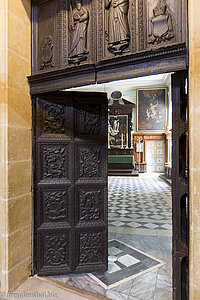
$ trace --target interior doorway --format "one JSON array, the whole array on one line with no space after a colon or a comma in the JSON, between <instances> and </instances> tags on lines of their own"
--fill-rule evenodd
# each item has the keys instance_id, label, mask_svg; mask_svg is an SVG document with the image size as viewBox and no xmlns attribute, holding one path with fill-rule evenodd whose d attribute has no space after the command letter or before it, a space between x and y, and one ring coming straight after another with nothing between
<instances>
[{"instance_id":1,"label":"interior doorway","mask_svg":"<svg viewBox=\"0 0 200 300\"><path fill-rule=\"evenodd\" d=\"M128 298L135 297L143 300L148 299L166 299L172 299L172 270L171 266L172 256L172 203L170 187L163 182L158 176L161 171L164 179L170 184L172 171L171 165L172 161L171 154L172 107L171 74L162 74L149 77L121 81L121 88L128 88L129 92L123 93L123 97L127 100L133 103L138 103L138 95L137 90L149 91L152 93L161 89L166 89L168 101L164 101L165 110L164 114L165 118L165 130L138 130L138 112L135 106L135 115L133 112L131 120L133 124L130 132L119 133L121 140L117 141L120 150L129 150L133 157L132 165L133 169L129 177L123 176L128 174L118 174L109 178L109 191L110 197L108 201L109 213L109 255L108 262L109 268L107 274L100 272L99 274L87 275L75 275L53 278L56 280L65 282L74 286L95 292L101 294L106 295L112 299L119 296ZM93 91L108 92L108 97L110 102L110 94L116 90L120 90L120 81L106 84L89 86L75 89L81 91L89 92ZM145 107L146 118L151 112L154 116L157 105L157 99L152 103L155 107L149 111ZM147 280L150 284L149 289L146 283L146 291L143 284ZM131 91L131 87L134 90L133 97ZM111 88L106 91L106 85ZM149 294L150 289L152 293L151 298ZM143 146L137 149L138 144ZM126 140L127 133L129 140ZM137 173L133 174L134 169ZM165 133L165 139L162 138ZM92 280L94 285L92 288Z\"/></svg>"},{"instance_id":2,"label":"interior doorway","mask_svg":"<svg viewBox=\"0 0 200 300\"><path fill-rule=\"evenodd\" d=\"M94 274L85 277L81 276L61 278L63 281L76 286L80 285L90 291L95 291L112 299L131 299L135 297L139 299L172 299L172 208L171 185L171 144L168 143L172 137L172 111L171 74L161 74L157 75L113 82L92 86L83 87L75 89L79 91L102 91L107 93L108 99L109 125L111 129L108 135L108 230L108 271L104 274ZM142 100L139 97L139 91L144 92ZM140 125L138 115L139 111L145 115L140 117ZM161 118L165 119L163 123L158 124ZM161 174L165 181L159 177ZM157 118L157 123L153 121Z\"/></svg>"}]
</instances>

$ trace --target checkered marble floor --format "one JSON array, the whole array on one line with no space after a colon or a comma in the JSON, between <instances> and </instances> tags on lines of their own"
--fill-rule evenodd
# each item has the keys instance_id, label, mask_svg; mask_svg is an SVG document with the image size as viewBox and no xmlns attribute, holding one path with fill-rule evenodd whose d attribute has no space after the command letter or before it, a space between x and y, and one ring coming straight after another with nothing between
<instances>
[{"instance_id":1,"label":"checkered marble floor","mask_svg":"<svg viewBox=\"0 0 200 300\"><path fill-rule=\"evenodd\" d=\"M109 212L109 232L118 233L129 233L130 230L140 234L152 234L152 230L155 230L157 235L161 235L170 236L172 229L171 191L170 187L159 178L158 175L154 175L140 174L140 177L109 177L109 198L108 202Z\"/></svg>"},{"instance_id":2,"label":"checkered marble floor","mask_svg":"<svg viewBox=\"0 0 200 300\"><path fill-rule=\"evenodd\" d=\"M140 174L140 177L109 177L109 247L108 251L109 255L108 263L109 267L107 272L100 274L79 274L64 276L59 276L54 280L91 292L102 295L114 300L172 300L172 245L171 230L172 232L171 192L170 187L155 174Z\"/></svg>"}]
</instances>

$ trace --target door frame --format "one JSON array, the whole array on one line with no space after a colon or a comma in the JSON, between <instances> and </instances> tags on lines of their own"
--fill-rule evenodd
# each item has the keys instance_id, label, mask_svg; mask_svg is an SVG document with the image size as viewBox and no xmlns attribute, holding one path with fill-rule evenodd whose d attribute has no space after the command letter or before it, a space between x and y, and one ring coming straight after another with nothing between
<instances>
[{"instance_id":1,"label":"door frame","mask_svg":"<svg viewBox=\"0 0 200 300\"><path fill-rule=\"evenodd\" d=\"M173 223L173 251L172 255L173 263L172 267L173 273L173 300L183 300L181 297L181 286L180 267L179 256L177 256L177 251L175 250L176 246L176 240L180 241L180 234L181 230L180 225L177 230L174 230L176 222L174 221L174 217L177 211L177 206L173 203L179 201L179 192L173 192L172 202L173 204L173 215L172 219ZM177 172L179 172L179 163L176 162L179 160L179 144L176 143L176 145L173 145L173 158L175 157L176 161L174 161L172 171L173 172L172 179L172 185L175 181L179 187L179 191L184 191L180 186L179 181L181 182ZM173 131L175 123L180 130L186 130L188 122L184 126L183 124L179 126L176 119L173 119L176 117L179 110L178 106L175 113L174 105L172 100L173 122ZM37 247L36 243L35 228L33 238L34 242L33 249L33 269L32 273L36 275L36 261L35 248ZM174 73L180 78L175 80L176 84L180 81L181 77L189 72L186 68L185 70L178 70ZM178 252L184 257L188 257L189 247L189 237L186 244L184 245L183 252ZM179 105L180 107L180 101L179 97L180 91L177 91L177 85L176 90L173 94L173 86L172 89L172 97L176 97L176 106ZM35 154L35 141L33 136L33 158ZM185 188L188 194L188 182L189 178L187 178L187 184ZM81 87L76 80L75 85L77 87ZM36 113L33 106L33 117ZM33 119L33 129L35 125L34 122L34 116ZM34 210L34 223L35 221L35 208ZM189 151L185 154L188 158ZM35 166L33 163L33 169L35 171ZM175 270L179 270L179 275ZM179 214L178 218L180 219L181 215ZM181 247L183 246L183 243L180 243ZM147 75L152 75L151 73ZM176 129L176 133L177 131L179 129ZM162 72L158 74L162 74ZM189 224L186 225L189 226ZM174 172L173 170L174 167ZM184 192L185 194L185 189ZM179 236L178 234L179 231ZM187 299L189 298L184 298Z\"/></svg>"}]
</instances>

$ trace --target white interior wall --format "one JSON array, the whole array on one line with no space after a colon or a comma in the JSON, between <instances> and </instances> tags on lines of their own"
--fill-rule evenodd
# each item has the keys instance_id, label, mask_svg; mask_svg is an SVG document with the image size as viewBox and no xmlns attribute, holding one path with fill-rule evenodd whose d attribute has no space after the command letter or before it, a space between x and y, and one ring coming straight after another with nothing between
<instances>
[{"instance_id":1,"label":"white interior wall","mask_svg":"<svg viewBox=\"0 0 200 300\"><path fill-rule=\"evenodd\" d=\"M123 98L131 102L136 104L137 100L137 89L147 88L168 87L168 104L167 127L167 131L170 131L172 128L172 103L171 99L172 95L171 88L171 73L165 74L152 75L148 76L116 81L111 82L102 84L98 84L81 87L69 89L69 91L74 91L97 92L106 92L109 100L110 95L113 91L118 90L122 92ZM149 172L164 172L165 151L164 143L157 145L157 141L153 141L147 145L147 153L146 158ZM135 133L136 131L136 106L133 110L132 118L133 128L132 132Z\"/></svg>"}]
</instances>

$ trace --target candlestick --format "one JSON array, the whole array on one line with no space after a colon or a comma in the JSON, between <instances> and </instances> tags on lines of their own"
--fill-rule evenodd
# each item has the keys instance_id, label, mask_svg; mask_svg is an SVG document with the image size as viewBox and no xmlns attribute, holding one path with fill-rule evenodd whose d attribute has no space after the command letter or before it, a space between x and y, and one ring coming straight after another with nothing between
<instances>
[{"instance_id":1,"label":"candlestick","mask_svg":"<svg viewBox=\"0 0 200 300\"><path fill-rule=\"evenodd\" d=\"M131 149L133 149L133 135L131 133Z\"/></svg>"},{"instance_id":2,"label":"candlestick","mask_svg":"<svg viewBox=\"0 0 200 300\"><path fill-rule=\"evenodd\" d=\"M123 149L123 133L121 136L121 149Z\"/></svg>"},{"instance_id":3,"label":"candlestick","mask_svg":"<svg viewBox=\"0 0 200 300\"><path fill-rule=\"evenodd\" d=\"M126 149L129 149L128 144L128 133L126 133Z\"/></svg>"},{"instance_id":4,"label":"candlestick","mask_svg":"<svg viewBox=\"0 0 200 300\"><path fill-rule=\"evenodd\" d=\"M108 131L108 149L112 148L110 146L110 135Z\"/></svg>"}]
</instances>

